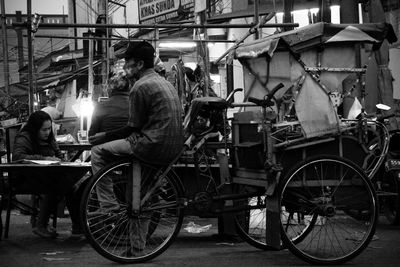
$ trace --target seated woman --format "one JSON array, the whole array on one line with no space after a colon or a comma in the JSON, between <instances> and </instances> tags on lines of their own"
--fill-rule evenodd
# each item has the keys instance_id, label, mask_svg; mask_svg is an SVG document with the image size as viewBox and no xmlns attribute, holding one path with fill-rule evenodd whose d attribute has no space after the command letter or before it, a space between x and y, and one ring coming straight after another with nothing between
<instances>
[{"instance_id":1,"label":"seated woman","mask_svg":"<svg viewBox=\"0 0 400 267\"><path fill-rule=\"evenodd\" d=\"M51 212L58 202L58 196L66 195L66 203L71 217L72 225L72 234L81 234L82 230L80 226L79 213L79 198L73 195L73 183L83 175L82 171L75 173L68 172L68 174L45 172L42 171L33 172L28 173L20 171L16 174L15 187L22 191L44 193L39 205L39 212L37 224L33 229L33 233L42 237L49 238L58 236L55 229L49 229L48 224ZM52 160L61 161L61 152L56 142L52 129L52 121L50 115L43 111L36 111L30 115L28 121L16 136L14 143L14 147L12 157L14 161L23 159L34 160Z\"/></svg>"}]
</instances>

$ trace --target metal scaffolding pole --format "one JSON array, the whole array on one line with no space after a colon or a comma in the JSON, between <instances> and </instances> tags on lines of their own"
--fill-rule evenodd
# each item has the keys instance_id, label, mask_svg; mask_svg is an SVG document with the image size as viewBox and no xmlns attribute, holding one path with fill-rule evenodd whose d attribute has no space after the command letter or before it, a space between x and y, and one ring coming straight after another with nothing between
<instances>
[{"instance_id":1,"label":"metal scaffolding pole","mask_svg":"<svg viewBox=\"0 0 400 267\"><path fill-rule=\"evenodd\" d=\"M97 40L118 41L140 41L145 40L151 42L163 41L166 42L201 42L222 43L234 43L237 41L235 40L204 40L182 39L168 39L156 37L157 38L132 38L110 37L106 38L100 37L90 37L86 36L80 37L65 36L59 35L41 35L35 34L35 38L42 38L63 39L68 39L89 40ZM22 36L27 37L27 34Z\"/></svg>"},{"instance_id":2,"label":"metal scaffolding pole","mask_svg":"<svg viewBox=\"0 0 400 267\"><path fill-rule=\"evenodd\" d=\"M53 23L55 24L47 23L43 23L39 25L41 29L52 28L107 28L125 28L148 29L164 28L181 29L210 28L251 28L257 25L253 23L249 24L205 24L201 25L195 24L147 24L149 25L143 24L85 24L75 23L77 24L69 23ZM258 26L261 28L289 27L297 27L300 25L297 23L270 23L262 25ZM14 27L26 27L28 26L27 22L15 22L11 24Z\"/></svg>"},{"instance_id":3,"label":"metal scaffolding pole","mask_svg":"<svg viewBox=\"0 0 400 267\"><path fill-rule=\"evenodd\" d=\"M34 104L34 94L33 73L33 49L32 30L31 26L32 20L32 8L31 10L32 5L31 0L27 0L27 22L23 24L25 24L27 28L28 32L28 37L27 41L28 49L28 91L29 111L29 115L33 113L34 109L33 110Z\"/></svg>"},{"instance_id":4,"label":"metal scaffolding pole","mask_svg":"<svg viewBox=\"0 0 400 267\"><path fill-rule=\"evenodd\" d=\"M5 5L4 0L0 0L1 4L1 13L2 19L1 23L2 29L2 33L3 53L4 75L4 85L5 91L8 95L9 93L9 67L8 50L7 33L6 24L5 9ZM8 103L6 103L7 107Z\"/></svg>"}]
</instances>

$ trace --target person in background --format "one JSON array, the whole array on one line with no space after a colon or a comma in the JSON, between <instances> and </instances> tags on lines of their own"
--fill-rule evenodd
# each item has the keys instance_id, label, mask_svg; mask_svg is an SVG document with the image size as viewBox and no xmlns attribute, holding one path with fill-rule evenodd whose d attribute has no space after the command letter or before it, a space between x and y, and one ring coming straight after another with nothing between
<instances>
[{"instance_id":1,"label":"person in background","mask_svg":"<svg viewBox=\"0 0 400 267\"><path fill-rule=\"evenodd\" d=\"M60 129L60 125L55 123L54 121L60 119L62 116L62 112L61 112L57 109L54 101L52 102L49 101L47 104L48 105L40 110L44 111L49 114L52 120L52 124L53 134L56 135L57 135L57 131Z\"/></svg>"},{"instance_id":2,"label":"person in background","mask_svg":"<svg viewBox=\"0 0 400 267\"><path fill-rule=\"evenodd\" d=\"M120 73L111 77L108 82L108 92L109 98L103 102L99 102L95 107L92 118L92 122L89 131L89 136L92 136L100 132L105 132L117 129L127 125L129 114L129 80L124 74ZM109 201L101 201L101 206L104 203L110 203L110 207L112 208L112 203L116 202L115 196L113 190L113 184L111 178L107 179L105 178L96 185L97 196L101 199L109 199ZM107 204L106 206L102 206L102 208L110 208Z\"/></svg>"},{"instance_id":3,"label":"person in background","mask_svg":"<svg viewBox=\"0 0 400 267\"><path fill-rule=\"evenodd\" d=\"M79 199L73 195L72 189L75 179L83 175L81 172L58 173L44 172L47 174L43 176L43 171L29 171L29 173L20 170L15 177L15 186L22 191L54 192L52 193L47 193L43 195L39 205L39 211L37 224L33 229L33 233L44 238L55 238L57 235L55 229L49 229L48 224L51 213L58 203L58 196L66 195L66 203L71 217L72 225L72 234L83 234L81 226L80 228L79 211ZM61 152L55 140L52 128L52 120L49 114L43 111L36 111L30 115L27 122L20 131L15 138L12 156L13 161L20 160L44 160L61 161Z\"/></svg>"},{"instance_id":4,"label":"person in background","mask_svg":"<svg viewBox=\"0 0 400 267\"><path fill-rule=\"evenodd\" d=\"M95 107L93 112L91 125L89 131L89 136L95 135L96 133L108 131L123 127L127 125L129 114L129 81L125 75L120 73L114 75L109 79L107 91L108 91L109 98L102 102L97 103Z\"/></svg>"},{"instance_id":5,"label":"person in background","mask_svg":"<svg viewBox=\"0 0 400 267\"><path fill-rule=\"evenodd\" d=\"M166 69L164 64L159 57L155 57L154 62L154 71L164 78L166 78Z\"/></svg>"}]
</instances>

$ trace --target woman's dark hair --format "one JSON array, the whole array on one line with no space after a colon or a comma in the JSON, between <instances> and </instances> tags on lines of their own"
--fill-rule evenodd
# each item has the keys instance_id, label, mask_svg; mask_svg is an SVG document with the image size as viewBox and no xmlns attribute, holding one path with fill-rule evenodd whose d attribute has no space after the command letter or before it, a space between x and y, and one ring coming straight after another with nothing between
<instances>
[{"instance_id":1,"label":"woman's dark hair","mask_svg":"<svg viewBox=\"0 0 400 267\"><path fill-rule=\"evenodd\" d=\"M21 130L21 132L24 131L28 132L30 136L34 150L36 150L39 148L38 137L38 133L40 129L45 121L49 121L52 122L52 120L49 114L43 111L36 111L30 115L27 122ZM55 139L52 128L51 129L48 139L46 142L50 143L55 140Z\"/></svg>"}]
</instances>

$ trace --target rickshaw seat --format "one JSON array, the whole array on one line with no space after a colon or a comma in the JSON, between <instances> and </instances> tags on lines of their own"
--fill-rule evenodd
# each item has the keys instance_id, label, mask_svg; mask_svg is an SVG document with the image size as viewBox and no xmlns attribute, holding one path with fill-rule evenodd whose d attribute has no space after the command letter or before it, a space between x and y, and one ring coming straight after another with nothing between
<instances>
[{"instance_id":1,"label":"rickshaw seat","mask_svg":"<svg viewBox=\"0 0 400 267\"><path fill-rule=\"evenodd\" d=\"M218 131L222 130L221 127L223 119L222 113L228 106L228 102L224 99L217 97L202 97L200 98L196 98L192 100L190 108L185 118L184 123L184 129L188 136L192 134L199 136L208 132L213 131Z\"/></svg>"}]
</instances>

